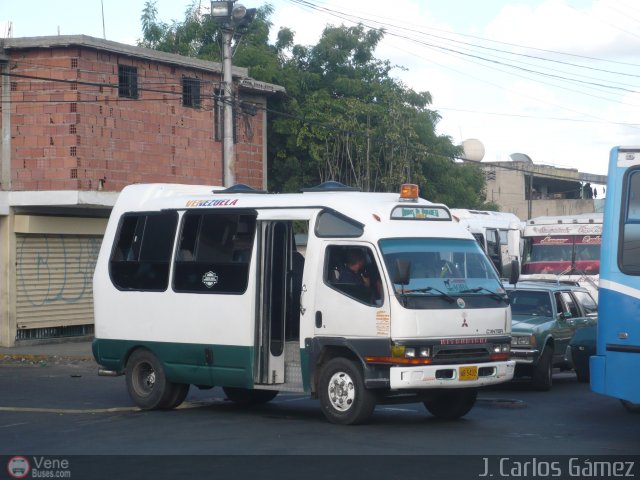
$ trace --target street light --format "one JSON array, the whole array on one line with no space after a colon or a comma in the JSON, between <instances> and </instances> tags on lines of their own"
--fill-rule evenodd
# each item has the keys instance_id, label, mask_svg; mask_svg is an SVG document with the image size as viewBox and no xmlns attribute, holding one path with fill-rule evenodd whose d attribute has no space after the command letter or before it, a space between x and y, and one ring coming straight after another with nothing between
<instances>
[{"instance_id":1,"label":"street light","mask_svg":"<svg viewBox=\"0 0 640 480\"><path fill-rule=\"evenodd\" d=\"M211 1L211 15L221 28L223 41L223 93L223 156L224 186L231 186L235 184L235 155L233 139L233 113L232 48L232 41L237 29L248 25L253 19L255 15L255 9L248 9L240 4L235 5L235 0L226 1Z\"/></svg>"}]
</instances>

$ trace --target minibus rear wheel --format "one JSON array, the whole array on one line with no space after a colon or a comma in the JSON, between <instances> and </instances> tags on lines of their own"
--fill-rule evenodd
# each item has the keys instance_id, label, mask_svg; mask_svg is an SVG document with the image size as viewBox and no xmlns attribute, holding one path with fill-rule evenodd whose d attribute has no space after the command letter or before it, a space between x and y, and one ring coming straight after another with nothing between
<instances>
[{"instance_id":1,"label":"minibus rear wheel","mask_svg":"<svg viewBox=\"0 0 640 480\"><path fill-rule=\"evenodd\" d=\"M186 398L186 392L176 391L177 385L168 381L161 363L151 351L141 348L134 351L130 356L126 366L126 382L129 395L137 406L144 410L174 408L178 400L183 401L182 392Z\"/></svg>"},{"instance_id":2,"label":"minibus rear wheel","mask_svg":"<svg viewBox=\"0 0 640 480\"><path fill-rule=\"evenodd\" d=\"M337 357L328 361L321 371L318 383L318 394L322 410L326 418L333 423L347 425L363 423L372 415L376 404L376 398L373 392L365 387L361 367L347 358Z\"/></svg>"},{"instance_id":3,"label":"minibus rear wheel","mask_svg":"<svg viewBox=\"0 0 640 480\"><path fill-rule=\"evenodd\" d=\"M176 408L183 403L187 396L190 386L189 384L170 383L169 386L173 391L170 398L168 398L165 404L158 406L162 409L169 410Z\"/></svg>"}]
</instances>

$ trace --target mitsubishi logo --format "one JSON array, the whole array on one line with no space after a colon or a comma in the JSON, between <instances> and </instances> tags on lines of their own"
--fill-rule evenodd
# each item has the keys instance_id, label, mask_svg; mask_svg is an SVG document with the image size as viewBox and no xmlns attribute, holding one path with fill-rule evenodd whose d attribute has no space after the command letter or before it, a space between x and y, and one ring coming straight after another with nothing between
<instances>
[{"instance_id":1,"label":"mitsubishi logo","mask_svg":"<svg viewBox=\"0 0 640 480\"><path fill-rule=\"evenodd\" d=\"M461 326L462 327L468 327L466 316L466 314L463 314L463 322Z\"/></svg>"}]
</instances>

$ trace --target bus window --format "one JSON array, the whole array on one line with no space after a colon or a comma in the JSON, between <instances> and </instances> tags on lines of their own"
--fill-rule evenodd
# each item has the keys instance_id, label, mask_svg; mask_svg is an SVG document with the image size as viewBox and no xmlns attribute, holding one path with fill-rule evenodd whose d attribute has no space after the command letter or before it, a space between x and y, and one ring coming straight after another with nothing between
<instances>
[{"instance_id":1,"label":"bus window","mask_svg":"<svg viewBox=\"0 0 640 480\"><path fill-rule=\"evenodd\" d=\"M640 275L640 171L634 171L629 175L628 182L628 191L625 199L626 205L621 206L626 213L623 232L621 240L621 247L620 270L625 273L631 275Z\"/></svg>"},{"instance_id":2,"label":"bus window","mask_svg":"<svg viewBox=\"0 0 640 480\"><path fill-rule=\"evenodd\" d=\"M168 285L170 259L174 240L178 217L176 212L163 212L159 213L127 214L122 217L109 265L111 280L118 289L125 290L136 290L165 291Z\"/></svg>"},{"instance_id":3,"label":"bus window","mask_svg":"<svg viewBox=\"0 0 640 480\"><path fill-rule=\"evenodd\" d=\"M176 292L243 294L247 287L249 266L256 226L255 214L196 212L186 212L183 217L182 225L177 250L174 270L173 287Z\"/></svg>"},{"instance_id":4,"label":"bus window","mask_svg":"<svg viewBox=\"0 0 640 480\"><path fill-rule=\"evenodd\" d=\"M369 248L352 246L329 246L326 255L325 282L333 288L361 302L371 305L378 305L382 300L382 289L379 271Z\"/></svg>"}]
</instances>

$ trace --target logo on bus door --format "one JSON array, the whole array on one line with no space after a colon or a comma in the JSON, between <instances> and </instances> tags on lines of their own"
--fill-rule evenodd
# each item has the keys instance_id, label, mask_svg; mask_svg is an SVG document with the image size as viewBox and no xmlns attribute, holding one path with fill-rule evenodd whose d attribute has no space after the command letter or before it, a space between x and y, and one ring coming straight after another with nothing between
<instances>
[{"instance_id":1,"label":"logo on bus door","mask_svg":"<svg viewBox=\"0 0 640 480\"><path fill-rule=\"evenodd\" d=\"M218 276L215 272L210 271L206 273L205 273L202 278L202 282L207 288L211 288L218 283Z\"/></svg>"}]
</instances>

